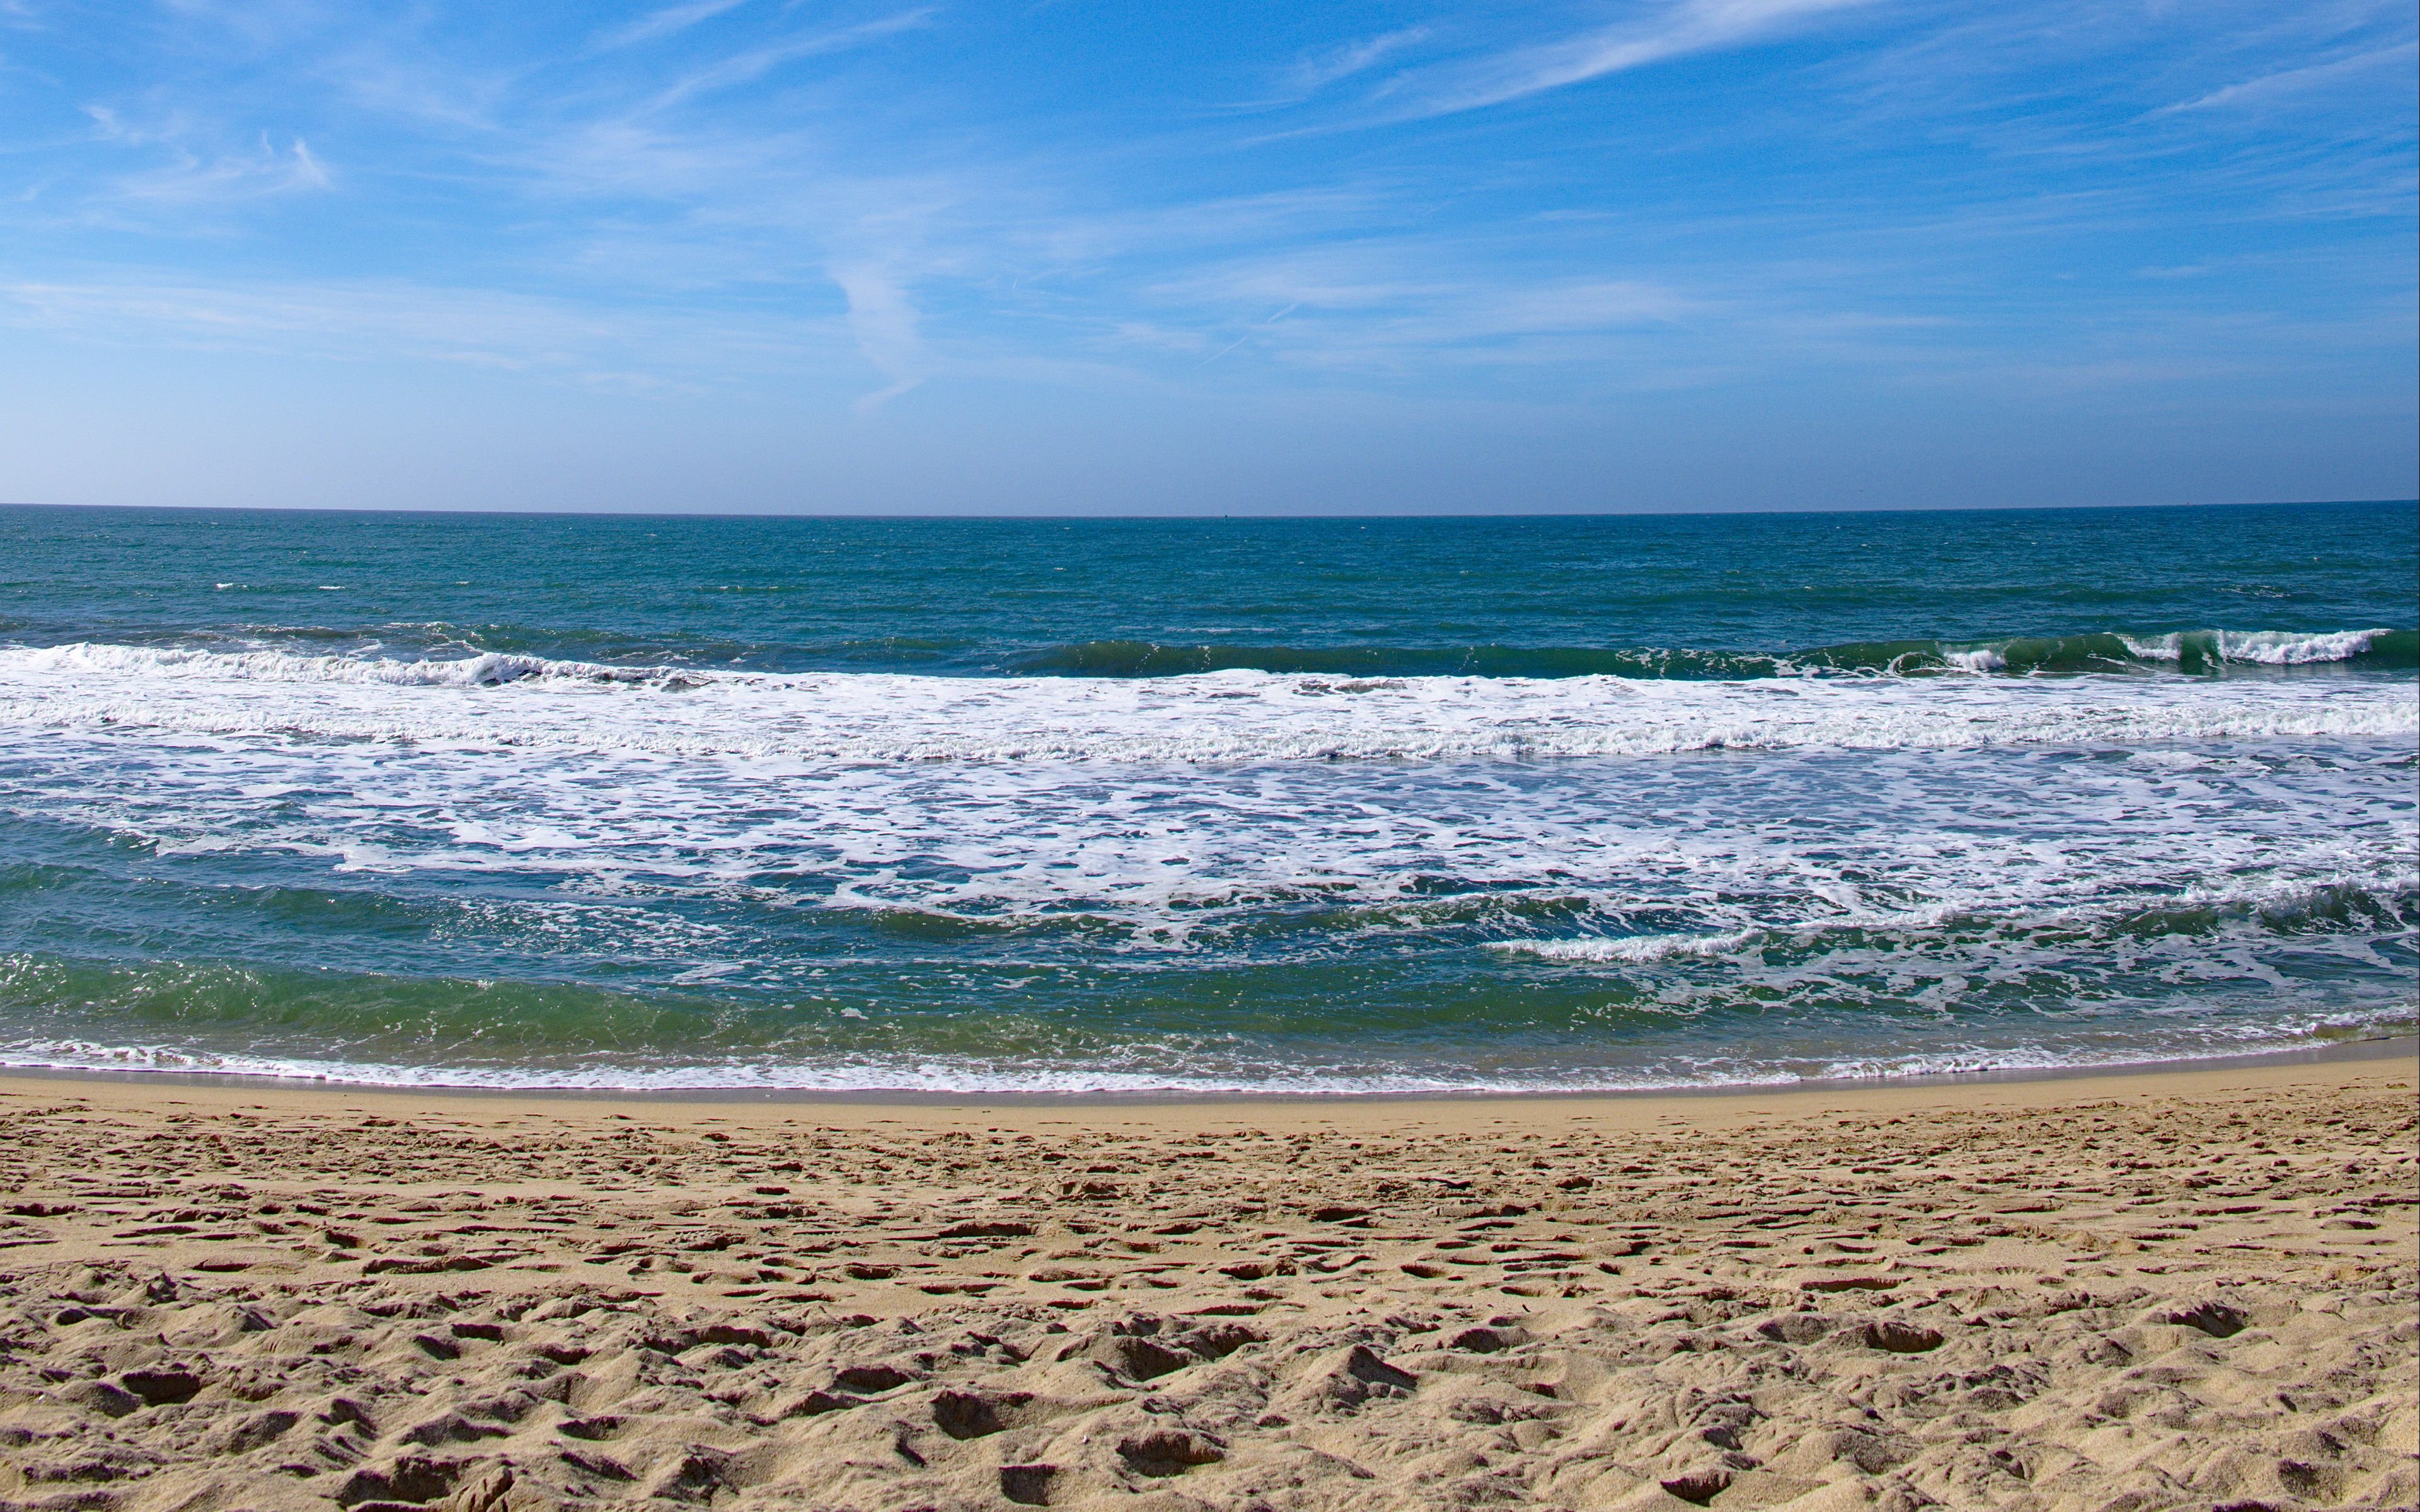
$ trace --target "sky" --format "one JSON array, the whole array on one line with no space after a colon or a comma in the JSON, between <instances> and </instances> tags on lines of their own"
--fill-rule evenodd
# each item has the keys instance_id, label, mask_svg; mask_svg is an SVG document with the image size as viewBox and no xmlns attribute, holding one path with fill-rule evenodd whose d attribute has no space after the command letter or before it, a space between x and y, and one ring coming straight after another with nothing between
<instances>
[{"instance_id":1,"label":"sky","mask_svg":"<svg viewBox=\"0 0 2420 1512\"><path fill-rule=\"evenodd\" d=\"M2420 491L2420 102L2411 1L1945 4L1925 0L1532 0L1520 4L677 0L670 5L0 0L0 500L85 504L940 513L1419 513L2119 504L2412 497Z\"/></svg>"}]
</instances>

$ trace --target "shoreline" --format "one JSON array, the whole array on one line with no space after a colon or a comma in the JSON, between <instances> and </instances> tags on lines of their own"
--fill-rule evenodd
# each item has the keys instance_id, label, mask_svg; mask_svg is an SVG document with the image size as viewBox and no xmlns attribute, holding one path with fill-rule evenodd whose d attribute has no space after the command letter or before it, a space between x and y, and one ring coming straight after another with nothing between
<instances>
[{"instance_id":1,"label":"shoreline","mask_svg":"<svg viewBox=\"0 0 2420 1512\"><path fill-rule=\"evenodd\" d=\"M1560 1089L1342 1090L930 1091L907 1088L830 1089L805 1088L692 1087L672 1088L503 1087L438 1083L378 1083L215 1072L0 1065L0 1088L12 1081L110 1084L329 1095L580 1103L898 1106L1115 1107L1260 1105L1267 1106L1792 1098L1844 1093L2110 1080L2349 1062L2420 1060L2420 1034L2398 1033L2336 1041L2296 1049L2172 1059L1694 1086Z\"/></svg>"}]
</instances>

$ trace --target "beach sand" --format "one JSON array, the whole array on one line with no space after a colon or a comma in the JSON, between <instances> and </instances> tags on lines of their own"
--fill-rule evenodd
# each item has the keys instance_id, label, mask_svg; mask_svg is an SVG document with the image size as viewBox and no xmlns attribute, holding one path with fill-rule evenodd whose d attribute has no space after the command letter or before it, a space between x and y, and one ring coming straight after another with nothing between
<instances>
[{"instance_id":1,"label":"beach sand","mask_svg":"<svg viewBox=\"0 0 2420 1512\"><path fill-rule=\"evenodd\" d=\"M2069 1079L1688 1097L1125 1104L560 1100L8 1076L0 1090L0 1508L511 1509L602 1504L823 1508L1676 1508L2411 1506L2420 1496L2414 1063L2407 1041L2389 1057Z\"/></svg>"}]
</instances>

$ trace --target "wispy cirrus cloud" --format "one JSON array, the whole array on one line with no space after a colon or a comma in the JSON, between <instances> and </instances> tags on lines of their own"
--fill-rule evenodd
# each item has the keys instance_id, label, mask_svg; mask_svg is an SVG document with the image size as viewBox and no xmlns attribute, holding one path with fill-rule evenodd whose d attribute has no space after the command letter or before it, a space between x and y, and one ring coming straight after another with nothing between
<instances>
[{"instance_id":1,"label":"wispy cirrus cloud","mask_svg":"<svg viewBox=\"0 0 2420 1512\"><path fill-rule=\"evenodd\" d=\"M2415 62L2420 60L2420 44L2406 42L2401 45L2370 50L2330 61L2286 69L2214 89L2196 98L2166 106L2154 115L2166 115L2237 107L2263 107L2366 76L2394 71L2407 86Z\"/></svg>"},{"instance_id":2,"label":"wispy cirrus cloud","mask_svg":"<svg viewBox=\"0 0 2420 1512\"><path fill-rule=\"evenodd\" d=\"M1681 0L1642 20L1602 26L1547 42L1517 46L1471 62L1445 65L1399 76L1382 92L1395 104L1388 118L1430 117L1486 108L1678 57L1753 43L1810 24L1823 16L1870 6L1879 0Z\"/></svg>"},{"instance_id":3,"label":"wispy cirrus cloud","mask_svg":"<svg viewBox=\"0 0 2420 1512\"><path fill-rule=\"evenodd\" d=\"M1431 37L1432 27L1418 25L1394 30L1300 59L1287 73L1284 81L1289 98L1304 99L1332 84L1366 72Z\"/></svg>"},{"instance_id":4,"label":"wispy cirrus cloud","mask_svg":"<svg viewBox=\"0 0 2420 1512\"><path fill-rule=\"evenodd\" d=\"M97 141L155 152L164 159L147 168L115 176L96 197L98 203L168 207L246 201L334 188L330 170L300 136L290 137L283 147L274 145L266 131L241 146L207 148L194 145L202 131L179 116L150 123L132 122L106 106L85 106Z\"/></svg>"},{"instance_id":5,"label":"wispy cirrus cloud","mask_svg":"<svg viewBox=\"0 0 2420 1512\"><path fill-rule=\"evenodd\" d=\"M847 335L833 319L751 317L689 310L600 312L582 300L386 279L261 282L126 279L0 282L0 327L75 332L90 338L133 346L309 355L340 362L380 362L399 356L479 368L643 384L725 387L736 376L794 373L803 364L845 351Z\"/></svg>"},{"instance_id":6,"label":"wispy cirrus cloud","mask_svg":"<svg viewBox=\"0 0 2420 1512\"><path fill-rule=\"evenodd\" d=\"M252 151L204 160L189 157L175 165L121 180L121 191L128 199L188 203L200 200L250 198L333 189L334 183L326 165L313 154L306 142L297 136L280 150L264 132Z\"/></svg>"},{"instance_id":7,"label":"wispy cirrus cloud","mask_svg":"<svg viewBox=\"0 0 2420 1512\"><path fill-rule=\"evenodd\" d=\"M593 45L601 52L639 45L677 34L747 4L750 0L691 0L688 3L665 7L602 33Z\"/></svg>"},{"instance_id":8,"label":"wispy cirrus cloud","mask_svg":"<svg viewBox=\"0 0 2420 1512\"><path fill-rule=\"evenodd\" d=\"M682 77L654 98L658 107L675 104L703 95L749 84L787 64L828 54L836 53L926 25L935 12L929 7L904 11L849 26L796 34L771 43L731 54Z\"/></svg>"},{"instance_id":9,"label":"wispy cirrus cloud","mask_svg":"<svg viewBox=\"0 0 2420 1512\"><path fill-rule=\"evenodd\" d=\"M1173 317L1116 330L1109 339L1147 349L1199 348L1202 367L1247 351L1295 370L1394 377L1424 370L1575 361L1647 334L1739 325L1745 316L1738 301L1723 300L1674 279L1590 277L1492 269L1486 247L1446 249L1408 241L1234 259L1143 289L1143 298ZM1177 336L1186 316L1199 324L1191 336Z\"/></svg>"}]
</instances>

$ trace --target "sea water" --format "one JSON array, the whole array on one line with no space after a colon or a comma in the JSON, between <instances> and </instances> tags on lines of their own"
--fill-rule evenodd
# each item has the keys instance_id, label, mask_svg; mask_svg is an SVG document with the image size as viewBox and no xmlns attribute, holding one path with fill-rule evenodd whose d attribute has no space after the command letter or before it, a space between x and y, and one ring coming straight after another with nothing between
<instances>
[{"instance_id":1,"label":"sea water","mask_svg":"<svg viewBox=\"0 0 2420 1512\"><path fill-rule=\"evenodd\" d=\"M1636 1088L2207 1057L2411 1030L2420 973L2418 512L2409 503L2172 510L1485 519L1000 521L0 509L0 1063L522 1087L1304 1091Z\"/></svg>"}]
</instances>

